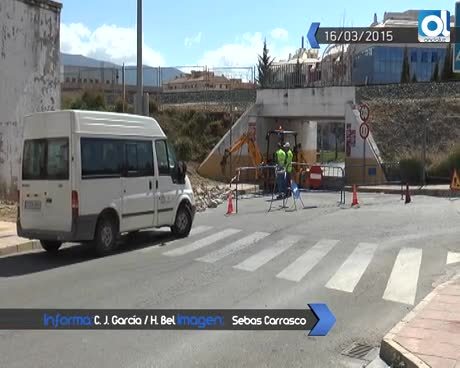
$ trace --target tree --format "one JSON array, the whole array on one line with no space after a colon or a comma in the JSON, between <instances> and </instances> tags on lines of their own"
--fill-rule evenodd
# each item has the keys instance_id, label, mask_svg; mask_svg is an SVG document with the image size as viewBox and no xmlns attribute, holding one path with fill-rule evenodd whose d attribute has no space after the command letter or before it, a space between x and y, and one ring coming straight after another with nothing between
<instances>
[{"instance_id":1,"label":"tree","mask_svg":"<svg viewBox=\"0 0 460 368\"><path fill-rule=\"evenodd\" d=\"M439 82L439 62L437 62L435 67L433 71L433 73L431 77L431 82Z\"/></svg>"},{"instance_id":2,"label":"tree","mask_svg":"<svg viewBox=\"0 0 460 368\"><path fill-rule=\"evenodd\" d=\"M446 55L444 60L444 64L441 76L441 80L443 81L447 81L453 78L453 62L452 58L453 54L450 42L446 50Z\"/></svg>"},{"instance_id":3,"label":"tree","mask_svg":"<svg viewBox=\"0 0 460 368\"><path fill-rule=\"evenodd\" d=\"M270 81L271 69L272 64L273 60L269 55L269 51L267 47L266 40L264 40L264 43L262 56L258 55L258 67L257 65L258 73L258 78L257 80L260 87L264 88L268 87Z\"/></svg>"},{"instance_id":4,"label":"tree","mask_svg":"<svg viewBox=\"0 0 460 368\"><path fill-rule=\"evenodd\" d=\"M408 55L408 50L406 46L404 50L403 62L402 67L401 78L400 82L403 83L409 83L410 81L410 69Z\"/></svg>"},{"instance_id":5,"label":"tree","mask_svg":"<svg viewBox=\"0 0 460 368\"><path fill-rule=\"evenodd\" d=\"M104 95L100 92L97 92L89 90L84 92L81 98L77 98L71 105L71 109L90 110L103 111L107 111L107 107L105 101Z\"/></svg>"}]
</instances>

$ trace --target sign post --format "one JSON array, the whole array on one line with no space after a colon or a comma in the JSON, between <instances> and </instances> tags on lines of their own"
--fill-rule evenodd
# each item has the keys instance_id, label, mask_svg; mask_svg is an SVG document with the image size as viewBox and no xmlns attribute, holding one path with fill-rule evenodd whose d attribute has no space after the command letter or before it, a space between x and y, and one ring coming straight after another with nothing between
<instances>
[{"instance_id":1,"label":"sign post","mask_svg":"<svg viewBox=\"0 0 460 368\"><path fill-rule=\"evenodd\" d=\"M363 122L361 124L359 128L359 132L361 137L363 140L363 165L362 174L363 176L362 183L365 184L366 172L366 147L367 139L369 135L369 130L370 132L369 126L367 123L369 119L370 115L370 111L369 107L365 104L363 104L359 106L359 111L360 117Z\"/></svg>"},{"instance_id":2,"label":"sign post","mask_svg":"<svg viewBox=\"0 0 460 368\"><path fill-rule=\"evenodd\" d=\"M460 29L460 1L457 1L455 7L455 40L453 56L453 72L456 73L460 73L460 34L456 31Z\"/></svg>"}]
</instances>

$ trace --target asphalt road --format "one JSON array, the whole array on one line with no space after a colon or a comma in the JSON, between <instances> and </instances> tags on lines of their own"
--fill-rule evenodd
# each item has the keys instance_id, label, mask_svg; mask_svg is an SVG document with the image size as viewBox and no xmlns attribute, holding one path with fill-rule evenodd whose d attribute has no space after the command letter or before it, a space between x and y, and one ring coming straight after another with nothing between
<instances>
[{"instance_id":1,"label":"asphalt road","mask_svg":"<svg viewBox=\"0 0 460 368\"><path fill-rule=\"evenodd\" d=\"M459 270L460 264L445 265L448 252L460 252L459 235L460 201L417 196L406 206L398 195L360 194L361 207L353 210L349 205L338 207L336 194L307 193L302 196L307 209L290 212L279 209L277 201L274 212L266 213L269 205L263 197L239 201L239 214L227 217L225 205L197 215L192 236L182 240L171 240L169 232L161 230L141 232L135 239L124 238L121 251L113 256L95 259L87 248L80 245L68 246L53 258L40 251L0 258L0 308L180 308L257 308L306 308L308 303L326 303L337 318L337 323L326 337L309 337L306 331L0 331L0 367L101 367L361 367L366 361L346 357L340 353L356 342L376 348L386 333L440 282ZM371 359L375 349L365 358Z\"/></svg>"}]
</instances>

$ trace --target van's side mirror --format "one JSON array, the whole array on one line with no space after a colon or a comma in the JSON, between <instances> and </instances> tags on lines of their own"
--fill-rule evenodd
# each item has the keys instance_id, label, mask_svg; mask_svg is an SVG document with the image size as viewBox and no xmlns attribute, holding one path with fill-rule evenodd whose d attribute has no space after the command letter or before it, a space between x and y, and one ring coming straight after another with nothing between
<instances>
[{"instance_id":1,"label":"van's side mirror","mask_svg":"<svg viewBox=\"0 0 460 368\"><path fill-rule=\"evenodd\" d=\"M185 183L185 179L187 171L187 166L185 162L181 161L179 161L176 166L175 172L175 176L178 183L183 184Z\"/></svg>"}]
</instances>

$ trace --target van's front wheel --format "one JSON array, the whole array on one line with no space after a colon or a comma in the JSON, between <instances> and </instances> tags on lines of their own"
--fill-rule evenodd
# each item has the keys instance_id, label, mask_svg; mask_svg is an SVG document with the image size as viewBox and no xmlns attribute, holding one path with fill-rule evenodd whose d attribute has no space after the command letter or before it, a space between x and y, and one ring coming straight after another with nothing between
<instances>
[{"instance_id":1,"label":"van's front wheel","mask_svg":"<svg viewBox=\"0 0 460 368\"><path fill-rule=\"evenodd\" d=\"M100 256L104 256L110 254L116 250L117 242L117 227L112 219L108 215L100 218L97 225L96 230L94 242L95 248L96 253Z\"/></svg>"},{"instance_id":2,"label":"van's front wheel","mask_svg":"<svg viewBox=\"0 0 460 368\"><path fill-rule=\"evenodd\" d=\"M50 253L56 253L59 249L61 247L62 243L58 241L40 240L41 245L43 249Z\"/></svg>"},{"instance_id":3,"label":"van's front wheel","mask_svg":"<svg viewBox=\"0 0 460 368\"><path fill-rule=\"evenodd\" d=\"M190 211L187 206L183 204L178 209L176 215L175 221L171 229L172 233L177 237L186 237L189 235L192 225L192 217Z\"/></svg>"}]
</instances>

